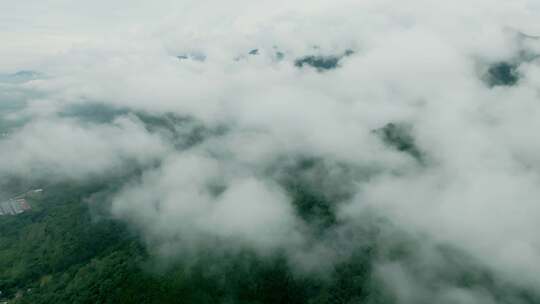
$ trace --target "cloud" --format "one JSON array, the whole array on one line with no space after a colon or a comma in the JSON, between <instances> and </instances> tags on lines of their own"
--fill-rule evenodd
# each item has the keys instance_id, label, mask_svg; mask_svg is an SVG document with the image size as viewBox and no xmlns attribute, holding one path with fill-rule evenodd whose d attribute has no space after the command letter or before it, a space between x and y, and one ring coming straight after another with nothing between
<instances>
[{"instance_id":1,"label":"cloud","mask_svg":"<svg viewBox=\"0 0 540 304\"><path fill-rule=\"evenodd\" d=\"M18 105L0 109L0 121L8 132L0 140L0 169L3 175L27 177L52 173L58 179L82 179L109 175L130 166L142 172L130 177L111 198L113 215L132 224L155 253L171 258L217 243L223 248L247 248L261 255L284 251L292 267L302 270L329 269L350 258L361 248L373 247L375 274L401 303L418 303L435 297L443 303L498 303L494 289L485 280L468 289L445 276L450 270L439 265L449 262L448 255L471 256L470 264L455 266L462 270L472 265L489 273L498 284L536 291L540 277L540 240L534 231L538 231L539 146L535 137L540 123L538 93L540 40L538 22L539 7L536 1L462 1L447 3L419 0L403 3L370 1L279 1L265 4L232 0L225 5L195 1L143 3L115 3L108 12L103 1L86 4L84 12L65 1L53 1L57 20L46 29L45 25L52 17L42 16L29 24L16 20L0 23L9 46L0 57L0 69L10 75L17 69L35 69L49 76L20 83L3 83L0 103ZM28 12L26 19L36 16L46 3L32 1L7 7ZM400 248L404 240L423 245L399 258L389 258L388 248ZM432 292L429 279L437 277L441 286ZM41 34L43 30L63 42L56 43ZM404 234L394 237L379 237L388 234L397 229ZM460 254L437 249L440 244L454 249ZM93 18L104 15L104 22L97 27ZM330 69L310 68L318 62ZM44 51L32 51L31 46L44 46Z\"/></svg>"},{"instance_id":2,"label":"cloud","mask_svg":"<svg viewBox=\"0 0 540 304\"><path fill-rule=\"evenodd\" d=\"M82 179L92 176L109 174L115 171L122 172L125 166L132 166L131 162L140 165L144 165L160 158L168 149L167 144L147 132L138 120L132 117L121 117L109 125L80 125L70 119L42 120L32 121L20 129L14 132L0 142L0 168L4 174L19 176L24 176L31 179L38 179L47 176L52 179L56 175L59 179L67 178Z\"/></svg>"},{"instance_id":3,"label":"cloud","mask_svg":"<svg viewBox=\"0 0 540 304\"><path fill-rule=\"evenodd\" d=\"M147 172L139 183L127 186L113 200L113 213L120 218L127 218L131 220L157 241L158 251L171 247L182 247L175 254L181 254L183 250L191 251L201 240L219 237L253 246L262 252L266 250L274 250L289 243L294 244L300 236L295 229L295 220L289 198L276 185L249 175L244 177L228 176L226 168L214 159L190 154L175 156L155 171Z\"/></svg>"}]
</instances>

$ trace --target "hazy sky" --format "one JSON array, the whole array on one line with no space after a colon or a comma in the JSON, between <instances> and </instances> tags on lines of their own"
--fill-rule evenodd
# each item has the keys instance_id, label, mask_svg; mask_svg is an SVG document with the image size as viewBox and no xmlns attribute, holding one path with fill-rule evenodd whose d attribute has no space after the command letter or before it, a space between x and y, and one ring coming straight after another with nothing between
<instances>
[{"instance_id":1,"label":"hazy sky","mask_svg":"<svg viewBox=\"0 0 540 304\"><path fill-rule=\"evenodd\" d=\"M111 36L120 35L154 27L171 13L172 4L177 1L161 1L157 3L153 1L90 1L92 2L63 0L51 1L1 1L0 6L0 38L2 42L1 55L4 59L0 64L0 69L13 69L26 64L35 64L39 61L38 57L50 55L66 51L78 44L101 40Z\"/></svg>"},{"instance_id":2,"label":"hazy sky","mask_svg":"<svg viewBox=\"0 0 540 304\"><path fill-rule=\"evenodd\" d=\"M496 2L481 0L466 2L438 3L431 1L415 1L404 4L393 1L342 1L338 4L333 1L292 1L257 2L240 0L230 1L226 4L214 1L140 1L106 1L100 0L88 2L63 0L23 0L19 1L1 1L0 6L0 37L2 44L0 51L0 71L11 71L40 64L43 57L65 52L79 46L137 37L154 38L163 44L176 46L188 37L180 35L189 33L189 38L205 40L220 34L234 41L219 41L223 45L230 45L240 37L233 37L240 34L246 38L264 39L261 34L272 36L293 36L298 33L305 39L319 40L318 35L335 35L348 36L342 32L349 25L351 30L361 30L361 25L378 26L394 24L406 25L411 22L426 22L438 26L457 29L463 21L476 28L481 23L495 32L498 25L508 26L530 33L540 32L540 28L534 20L539 4L535 1L521 0ZM291 40L299 37L286 37ZM490 23L495 20L497 25Z\"/></svg>"}]
</instances>

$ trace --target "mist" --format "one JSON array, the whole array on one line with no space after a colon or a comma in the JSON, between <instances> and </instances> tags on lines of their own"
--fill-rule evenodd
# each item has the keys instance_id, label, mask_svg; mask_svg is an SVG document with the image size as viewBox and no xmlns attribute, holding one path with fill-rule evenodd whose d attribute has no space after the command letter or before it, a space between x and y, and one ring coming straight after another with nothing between
<instances>
[{"instance_id":1,"label":"mist","mask_svg":"<svg viewBox=\"0 0 540 304\"><path fill-rule=\"evenodd\" d=\"M527 303L523 294L540 297L540 186L540 145L536 135L540 127L539 85L540 81L540 5L535 1L455 1L451 3L416 0L405 3L393 1L306 1L262 3L234 1L222 4L205 1L114 2L95 1L80 8L65 1L29 1L0 5L0 37L5 45L0 51L0 179L44 180L90 182L114 176L127 176L118 188L106 195L112 217L129 225L141 238L158 263L191 259L211 247L217 256L248 250L265 260L281 254L296 275L329 278L338 266L358 257L359 252L369 252L370 278L399 303ZM13 18L15 11L25 11L24 18ZM463 272L475 278L463 284Z\"/></svg>"}]
</instances>

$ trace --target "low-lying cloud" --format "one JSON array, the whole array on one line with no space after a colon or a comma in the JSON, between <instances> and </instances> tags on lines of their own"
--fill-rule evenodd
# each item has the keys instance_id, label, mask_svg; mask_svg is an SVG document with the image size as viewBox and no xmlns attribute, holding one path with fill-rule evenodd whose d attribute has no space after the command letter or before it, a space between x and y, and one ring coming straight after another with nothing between
<instances>
[{"instance_id":1,"label":"low-lying cloud","mask_svg":"<svg viewBox=\"0 0 540 304\"><path fill-rule=\"evenodd\" d=\"M85 43L73 44L61 51L18 58L15 65L5 55L0 61L0 136L0 178L49 178L86 181L137 168L139 172L130 176L110 198L113 216L130 223L158 256L169 259L191 255L204 246L216 245L216 251L246 248L265 256L281 252L298 272L331 272L332 266L355 256L356 251L370 247L374 274L401 303L419 303L435 299L440 303L523 303L517 294L496 294L497 288L523 288L537 295L540 280L539 197L540 148L536 134L540 127L539 85L540 73L539 5L534 1L477 1L440 3L418 0L405 4L392 1L328 1L262 4L235 1L209 9L197 2L167 3L168 14L156 4L148 10L165 13L167 18L142 22L147 28L129 19L122 25L111 22L111 32L84 27ZM468 288L441 264L488 272L491 280L478 279ZM398 255L390 254L406 240L415 245ZM31 36L35 29L21 25L20 30ZM451 255L467 257L462 264L450 259ZM73 9L60 2L61 12ZM29 68L40 72L16 73ZM108 6L98 0L96 8Z\"/></svg>"}]
</instances>

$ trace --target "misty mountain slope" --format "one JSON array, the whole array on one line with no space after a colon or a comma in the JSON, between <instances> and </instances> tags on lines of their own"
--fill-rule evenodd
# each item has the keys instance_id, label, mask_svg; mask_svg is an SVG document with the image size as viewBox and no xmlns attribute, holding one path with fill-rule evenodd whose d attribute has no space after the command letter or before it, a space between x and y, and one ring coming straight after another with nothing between
<instances>
[{"instance_id":1,"label":"misty mountain slope","mask_svg":"<svg viewBox=\"0 0 540 304\"><path fill-rule=\"evenodd\" d=\"M511 86L516 84L519 80L519 76L517 70L518 66L519 65L505 62L500 62L502 63L497 63L491 66L488 70L486 77L486 81L490 87L498 86Z\"/></svg>"},{"instance_id":2,"label":"misty mountain slope","mask_svg":"<svg viewBox=\"0 0 540 304\"><path fill-rule=\"evenodd\" d=\"M4 235L2 240L3 274L0 288L10 297L22 294L14 303L134 303L176 303L179 299L191 303L357 303L398 303L405 297L417 303L431 303L435 298L442 302L471 297L495 297L499 303L537 303L536 295L492 274L482 263L453 248L426 243L420 238L408 235L375 213L367 212L355 225L350 225L338 214L337 207L351 199L353 182L368 181L381 171L368 168L357 168L320 159L302 157L275 163L264 171L287 189L297 213L309 230L310 240L304 244L308 249L292 259L286 251L278 250L265 257L240 243L237 249L233 238L220 237L199 247L193 255L169 256L165 258L151 248L154 241L141 239L138 232L127 228L123 222L110 218L110 194L142 178L144 168L116 178L107 178L100 183L59 184L48 186L44 195L32 201L33 211L18 218L0 218ZM388 277L410 276L414 276L414 282L430 288L418 294L401 294L389 290ZM303 259L312 259L308 251L321 249L333 254L332 263L319 270L312 267L298 271ZM189 127L181 120L173 122L164 116L163 120L147 120L149 129L160 130L165 123L170 130ZM389 143L406 141L405 147L412 147L410 135L390 135ZM397 148L402 153L410 153L408 149ZM216 195L221 196L227 189L221 189ZM19 185L24 190L28 185Z\"/></svg>"},{"instance_id":3,"label":"misty mountain slope","mask_svg":"<svg viewBox=\"0 0 540 304\"><path fill-rule=\"evenodd\" d=\"M105 190L102 186L85 187L63 184L50 187L44 195L32 201L37 210L17 218L17 225L13 226L14 218L0 220L3 230L1 255L3 264L0 285L5 294L14 296L17 292L21 294L13 303L134 303L173 303L179 302L215 303L282 303L396 303L402 295L390 295L378 278L399 270L396 261L405 262L418 281L432 286L432 291L423 295L409 295L419 303L431 303L434 295L444 302L460 296L459 289L488 290L502 303L535 303L539 300L533 295L510 284L501 285L481 266L456 250L442 247L435 250L441 251L440 261L417 260L422 240L413 240L389 227L381 232L379 224L369 224L370 218L350 236L363 240L364 245L355 249L341 262L325 273L299 274L294 272L284 256L278 254L271 258L261 258L248 250L220 253L211 247L199 253L196 259L170 262L156 269L152 264L156 262L143 247L138 238L123 225L102 217L102 207L94 205L100 200L91 203L75 200L82 193L95 196ZM380 260L382 264L374 266L374 259ZM426 263L436 263L427 269Z\"/></svg>"}]
</instances>

